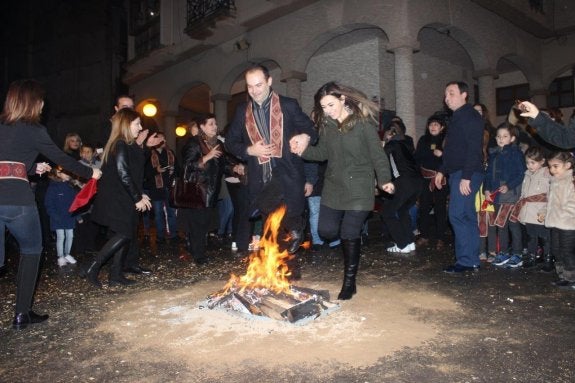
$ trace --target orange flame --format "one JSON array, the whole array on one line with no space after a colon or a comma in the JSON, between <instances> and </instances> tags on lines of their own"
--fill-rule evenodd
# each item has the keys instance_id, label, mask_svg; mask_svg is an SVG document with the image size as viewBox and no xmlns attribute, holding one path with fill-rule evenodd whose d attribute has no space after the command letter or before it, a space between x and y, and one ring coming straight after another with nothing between
<instances>
[{"instance_id":1,"label":"orange flame","mask_svg":"<svg viewBox=\"0 0 575 383\"><path fill-rule=\"evenodd\" d=\"M277 293L283 292L291 295L290 285L288 279L290 273L286 262L294 257L285 250L281 252L278 245L278 237L280 230L280 225L286 211L286 206L281 206L268 217L265 223L264 229L264 233L260 240L259 251L254 252L250 255L248 268L245 275L239 277L233 274L228 282L225 286L222 294L227 293L230 289L242 292L247 289L262 288L268 289Z\"/></svg>"}]
</instances>

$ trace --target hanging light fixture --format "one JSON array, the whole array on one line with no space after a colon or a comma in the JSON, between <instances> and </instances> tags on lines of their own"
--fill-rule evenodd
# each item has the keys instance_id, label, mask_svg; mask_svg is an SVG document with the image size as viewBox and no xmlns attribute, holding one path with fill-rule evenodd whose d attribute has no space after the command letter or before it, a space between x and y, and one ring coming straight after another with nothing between
<instances>
[{"instance_id":1,"label":"hanging light fixture","mask_svg":"<svg viewBox=\"0 0 575 383\"><path fill-rule=\"evenodd\" d=\"M184 137L187 133L187 128L183 125L181 124L177 126L175 130L176 136L180 137Z\"/></svg>"},{"instance_id":2,"label":"hanging light fixture","mask_svg":"<svg viewBox=\"0 0 575 383\"><path fill-rule=\"evenodd\" d=\"M148 102L148 103L145 104L142 109L143 113L146 117L154 117L157 113L157 107L153 104Z\"/></svg>"}]
</instances>

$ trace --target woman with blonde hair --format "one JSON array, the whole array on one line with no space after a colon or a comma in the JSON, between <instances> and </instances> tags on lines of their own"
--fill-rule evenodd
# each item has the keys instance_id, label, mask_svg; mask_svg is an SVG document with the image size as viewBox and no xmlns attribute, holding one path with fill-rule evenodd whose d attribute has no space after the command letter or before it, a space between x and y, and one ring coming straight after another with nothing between
<instances>
[{"instance_id":1,"label":"woman with blonde hair","mask_svg":"<svg viewBox=\"0 0 575 383\"><path fill-rule=\"evenodd\" d=\"M39 323L48 319L48 315L39 315L32 311L33 298L38 277L42 250L42 238L39 217L34 195L29 183L27 174L35 173L40 175L52 169L47 163L34 163L37 156L42 154L55 163L83 178L99 178L102 174L100 170L87 167L72 159L57 147L49 136L45 127L40 124L40 118L44 104L44 88L35 80L20 80L12 83L9 87L0 121L0 133L2 137L0 141L0 226L8 229L18 242L20 251L20 259L18 271L15 316L12 324L14 329L22 329L31 324Z\"/></svg>"},{"instance_id":2,"label":"woman with blonde hair","mask_svg":"<svg viewBox=\"0 0 575 383\"><path fill-rule=\"evenodd\" d=\"M64 142L63 151L74 158L79 161L81 159L80 154L80 150L82 145L82 141L80 135L74 132L71 132L66 135Z\"/></svg>"},{"instance_id":3,"label":"woman with blonde hair","mask_svg":"<svg viewBox=\"0 0 575 383\"><path fill-rule=\"evenodd\" d=\"M328 241L341 238L344 262L344 280L338 299L344 300L351 299L356 292L355 280L359 264L362 227L374 205L374 195L375 175L377 175L377 184L390 193L394 193L394 187L391 182L390 165L377 133L377 125L378 107L360 91L334 82L329 82L320 88L315 95L313 116L315 124L319 127L320 137L316 146L308 146L309 136L299 134L290 140L291 151L310 161L328 161L321 198L318 229L320 237Z\"/></svg>"},{"instance_id":4,"label":"woman with blonde hair","mask_svg":"<svg viewBox=\"0 0 575 383\"><path fill-rule=\"evenodd\" d=\"M136 282L124 277L122 267L124 250L129 248L130 242L134 240L134 228L138 222L138 212L148 211L151 207L150 198L142 192L145 159L143 150L136 141L142 129L139 112L125 108L119 110L112 118L112 130L102 155L102 170L104 174L99 184L92 213L92 218L95 222L108 227L111 234L106 244L104 245L86 271L86 276L89 283L98 288L103 287L98 279L100 269L110 258L114 257L110 271L109 280L110 285L130 285ZM155 142L147 142L150 146L155 145Z\"/></svg>"}]
</instances>

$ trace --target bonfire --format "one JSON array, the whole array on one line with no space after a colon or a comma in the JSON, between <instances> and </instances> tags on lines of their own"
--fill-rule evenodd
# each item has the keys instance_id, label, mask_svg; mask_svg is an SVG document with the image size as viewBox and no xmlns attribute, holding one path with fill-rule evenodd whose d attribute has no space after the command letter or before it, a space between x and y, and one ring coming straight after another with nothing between
<instances>
[{"instance_id":1,"label":"bonfire","mask_svg":"<svg viewBox=\"0 0 575 383\"><path fill-rule=\"evenodd\" d=\"M211 309L218 307L229 309L251 315L264 316L283 321L298 322L307 319L313 319L323 314L339 308L339 305L329 302L329 290L315 290L291 285L289 279L291 272L287 263L295 256L288 253L287 249L280 249L280 242L288 242L289 238L278 238L281 232L280 228L286 209L284 205L269 215L264 226L264 232L260 239L259 250L252 252L249 257L246 273L242 276L232 275L222 290L209 296L206 305ZM310 243L305 243L303 247L308 247Z\"/></svg>"}]
</instances>

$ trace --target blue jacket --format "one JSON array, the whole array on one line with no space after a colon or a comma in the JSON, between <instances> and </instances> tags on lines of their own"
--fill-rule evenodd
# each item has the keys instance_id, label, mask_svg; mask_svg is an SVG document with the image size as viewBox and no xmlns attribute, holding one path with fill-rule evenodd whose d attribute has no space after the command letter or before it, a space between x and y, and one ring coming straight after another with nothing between
<instances>
[{"instance_id":1,"label":"blue jacket","mask_svg":"<svg viewBox=\"0 0 575 383\"><path fill-rule=\"evenodd\" d=\"M469 104L466 104L454 111L448 126L443 154L443 163L440 171L445 175L451 174L462 170L462 179L470 180L473 174L483 172L483 139L484 121L476 110Z\"/></svg>"},{"instance_id":2,"label":"blue jacket","mask_svg":"<svg viewBox=\"0 0 575 383\"><path fill-rule=\"evenodd\" d=\"M50 181L45 197L44 202L47 212L50 218L50 226L51 230L64 229L74 229L76 219L68 210L74 199L77 193L75 189L68 182Z\"/></svg>"},{"instance_id":3,"label":"blue jacket","mask_svg":"<svg viewBox=\"0 0 575 383\"><path fill-rule=\"evenodd\" d=\"M490 150L488 163L483 190L493 192L501 186L506 185L510 191L504 194L498 193L494 203L512 203L517 202L521 194L521 188L526 168L524 156L518 145L512 143L501 148L497 147Z\"/></svg>"}]
</instances>

